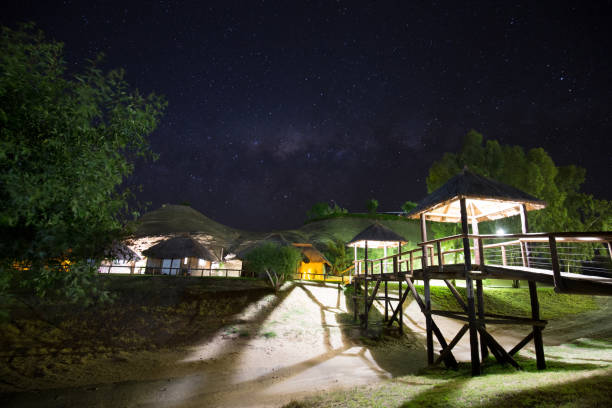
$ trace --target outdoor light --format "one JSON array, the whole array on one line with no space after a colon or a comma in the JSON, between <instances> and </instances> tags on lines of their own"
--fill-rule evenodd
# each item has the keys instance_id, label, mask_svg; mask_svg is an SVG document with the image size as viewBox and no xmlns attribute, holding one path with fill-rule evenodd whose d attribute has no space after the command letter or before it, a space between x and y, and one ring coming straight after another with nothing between
<instances>
[{"instance_id":1,"label":"outdoor light","mask_svg":"<svg viewBox=\"0 0 612 408\"><path fill-rule=\"evenodd\" d=\"M186 265L188 263L188 259L186 256L184 259L184 264Z\"/></svg>"},{"instance_id":2,"label":"outdoor light","mask_svg":"<svg viewBox=\"0 0 612 408\"><path fill-rule=\"evenodd\" d=\"M496 232L498 234L496 235L501 235L505 234L505 232L503 228L498 228Z\"/></svg>"},{"instance_id":3,"label":"outdoor light","mask_svg":"<svg viewBox=\"0 0 612 408\"><path fill-rule=\"evenodd\" d=\"M200 267L204 266L205 262L205 260L204 259L200 259L198 260L198 264Z\"/></svg>"}]
</instances>

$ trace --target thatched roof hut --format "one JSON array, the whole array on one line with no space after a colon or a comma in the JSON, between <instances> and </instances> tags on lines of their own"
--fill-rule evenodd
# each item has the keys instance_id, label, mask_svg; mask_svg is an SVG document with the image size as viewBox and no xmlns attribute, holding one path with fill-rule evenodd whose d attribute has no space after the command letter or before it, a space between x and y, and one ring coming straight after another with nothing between
<instances>
[{"instance_id":1,"label":"thatched roof hut","mask_svg":"<svg viewBox=\"0 0 612 408\"><path fill-rule=\"evenodd\" d=\"M364 248L366 241L369 248L379 248L396 245L399 243L405 244L404 243L408 242L405 238L398 234L394 231L378 223L374 223L356 235L346 246Z\"/></svg>"},{"instance_id":2,"label":"thatched roof hut","mask_svg":"<svg viewBox=\"0 0 612 408\"><path fill-rule=\"evenodd\" d=\"M109 249L105 251L105 259L113 260L130 261L137 261L141 259L141 257L124 243L116 242Z\"/></svg>"},{"instance_id":3,"label":"thatched roof hut","mask_svg":"<svg viewBox=\"0 0 612 408\"><path fill-rule=\"evenodd\" d=\"M546 207L546 203L514 187L476 174L464 169L461 173L448 180L443 186L433 192L420 202L416 208L409 213L407 217L418 219L424 213L426 220L455 223L461 221L460 199L467 199L467 216L473 221L477 222L494 220L520 214L523 204L527 211L541 209Z\"/></svg>"},{"instance_id":4,"label":"thatched roof hut","mask_svg":"<svg viewBox=\"0 0 612 408\"><path fill-rule=\"evenodd\" d=\"M302 253L307 259L309 263L323 263L331 266L331 264L319 250L315 248L312 244L306 243L293 243L292 245L301 251Z\"/></svg>"},{"instance_id":5,"label":"thatched roof hut","mask_svg":"<svg viewBox=\"0 0 612 408\"><path fill-rule=\"evenodd\" d=\"M161 242L142 252L145 256L153 258L162 259L193 258L203 259L211 262L217 260L209 250L193 238L189 236L179 236Z\"/></svg>"}]
</instances>

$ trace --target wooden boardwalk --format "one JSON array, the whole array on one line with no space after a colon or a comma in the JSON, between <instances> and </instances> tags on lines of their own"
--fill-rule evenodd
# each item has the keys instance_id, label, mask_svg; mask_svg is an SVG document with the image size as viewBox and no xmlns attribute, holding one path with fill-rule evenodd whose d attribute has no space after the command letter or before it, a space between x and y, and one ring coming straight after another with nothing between
<instances>
[{"instance_id":1,"label":"wooden boardwalk","mask_svg":"<svg viewBox=\"0 0 612 408\"><path fill-rule=\"evenodd\" d=\"M536 284L550 285L559 293L612 296L612 271L592 266L584 266L584 261L569 261L565 255L559 255L558 243L578 243L598 246L609 255L612 232L599 233L575 233L517 234L500 236L464 234L420 243L418 248L382 258L357 261L355 267L356 273L352 280L355 286L355 319L359 318L363 326L367 328L369 312L375 299L385 303L385 320L390 328L397 321L401 332L403 328L403 306L410 293L426 318L427 345L428 363L434 365L443 362L449 367L457 367L457 362L452 352L454 347L466 333L470 332L470 345L472 352L472 374L479 375L481 362L491 353L499 363L507 363L521 369L513 356L530 341L534 342L538 369L546 368L542 338L542 331L548 323L540 315ZM516 281L527 281L530 289L531 318L484 313L483 279L498 279ZM506 351L487 330L486 326L498 324L532 326L532 331L512 349ZM443 280L462 311L454 312L432 309L430 288L431 280ZM434 316L441 316L465 322L459 331L448 341L435 322ZM460 240L468 244L470 239L475 243L473 247L467 245L462 249L442 250L442 243L451 240ZM445 262L447 258L455 256L458 251L464 251L463 256L468 262L457 263ZM465 281L467 299L462 297L452 281ZM424 297L418 294L414 285L415 280L424 281ZM389 293L388 282L398 282L397 293ZM436 358L434 352L434 336L442 350ZM363 308L360 314L357 310L357 299L363 299ZM508 256L513 246L519 262ZM583 273L560 272L562 268L571 268ZM505 240L486 245L486 240ZM571 251L588 258L573 247ZM530 264L545 265L550 267L534 267ZM500 251L502 255L494 254L490 251ZM486 254L494 261L489 262ZM537 259L531 252L537 253Z\"/></svg>"}]
</instances>

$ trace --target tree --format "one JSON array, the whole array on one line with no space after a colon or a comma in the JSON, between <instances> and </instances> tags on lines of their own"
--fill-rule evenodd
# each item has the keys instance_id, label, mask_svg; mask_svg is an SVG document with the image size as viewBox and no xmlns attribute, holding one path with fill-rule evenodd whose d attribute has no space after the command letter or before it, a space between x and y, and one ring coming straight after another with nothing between
<instances>
[{"instance_id":1,"label":"tree","mask_svg":"<svg viewBox=\"0 0 612 408\"><path fill-rule=\"evenodd\" d=\"M496 140L488 140L483 145L483 135L473 130L466 135L461 151L454 153L445 153L439 161L434 162L430 169L427 179L428 192L432 192L461 171L464 166L477 173L513 186L547 202L547 208L528 213L530 228L534 231L592 231L609 229L612 222L611 202L596 199L579 191L580 187L585 181L586 170L577 166L556 166L549 154L541 148L530 149L527 153L521 146L500 145ZM439 223L435 223L433 228L437 235L451 235L458 232L458 227L452 224L443 226ZM512 220L497 220L498 224L510 224Z\"/></svg>"},{"instance_id":2,"label":"tree","mask_svg":"<svg viewBox=\"0 0 612 408\"><path fill-rule=\"evenodd\" d=\"M351 265L353 261L353 258L350 252L347 254L346 247L346 243L341 240L337 239L328 243L325 253L326 258L331 262L332 275L337 275L343 271Z\"/></svg>"},{"instance_id":3,"label":"tree","mask_svg":"<svg viewBox=\"0 0 612 408\"><path fill-rule=\"evenodd\" d=\"M43 34L31 25L26 25L15 31L3 26L0 41L0 238L0 270L5 288L12 277L33 288L42 295L54 290L72 299L90 299L92 293L85 290L95 278L93 265L102 258L113 241L122 238L125 224L130 215L127 200L131 192L121 184L132 171L134 158L154 158L146 137L156 128L165 106L163 99L155 95L143 96L136 91L130 91L122 70L114 70L104 73L98 67L99 59L90 63L82 73L68 74L61 43L46 40Z\"/></svg>"},{"instance_id":4,"label":"tree","mask_svg":"<svg viewBox=\"0 0 612 408\"><path fill-rule=\"evenodd\" d=\"M418 204L414 202L410 201L406 201L402 206L401 209L406 213L408 213L418 206Z\"/></svg>"},{"instance_id":5,"label":"tree","mask_svg":"<svg viewBox=\"0 0 612 408\"><path fill-rule=\"evenodd\" d=\"M313 205L307 213L307 219L310 221L315 220L347 214L348 210L339 206L336 202L331 206L326 202L320 202Z\"/></svg>"},{"instance_id":6,"label":"tree","mask_svg":"<svg viewBox=\"0 0 612 408\"><path fill-rule=\"evenodd\" d=\"M368 213L373 214L375 214L377 209L379 205L378 201L376 199L372 198L373 199L368 200L366 204L366 207L368 211Z\"/></svg>"},{"instance_id":7,"label":"tree","mask_svg":"<svg viewBox=\"0 0 612 408\"><path fill-rule=\"evenodd\" d=\"M245 268L255 275L261 278L268 278L275 291L278 291L284 282L290 279L295 273L302 258L301 252L296 248L292 246L281 246L268 242L250 251L245 258Z\"/></svg>"}]
</instances>

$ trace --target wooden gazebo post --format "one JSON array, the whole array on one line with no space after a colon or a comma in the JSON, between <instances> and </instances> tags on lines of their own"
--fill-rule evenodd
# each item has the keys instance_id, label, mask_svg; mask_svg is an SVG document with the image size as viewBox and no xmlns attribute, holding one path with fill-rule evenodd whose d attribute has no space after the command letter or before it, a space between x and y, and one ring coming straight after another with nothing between
<instances>
[{"instance_id":1,"label":"wooden gazebo post","mask_svg":"<svg viewBox=\"0 0 612 408\"><path fill-rule=\"evenodd\" d=\"M427 245L423 245L422 250L422 264L424 287L426 327L427 360L429 365L433 365L434 361L433 332L432 329L431 304L430 281L426 271L427 263L428 249ZM426 219L425 211L420 215L421 227L421 236L422 242L427 242Z\"/></svg>"},{"instance_id":2,"label":"wooden gazebo post","mask_svg":"<svg viewBox=\"0 0 612 408\"><path fill-rule=\"evenodd\" d=\"M472 280L470 273L472 268L471 263L470 244L468 236L469 232L468 227L468 218L465 198L460 198L461 225L463 237L464 257L464 266L466 287L470 340L471 362L472 376L480 375L481 371L478 344L478 331L475 312L474 291Z\"/></svg>"},{"instance_id":3,"label":"wooden gazebo post","mask_svg":"<svg viewBox=\"0 0 612 408\"><path fill-rule=\"evenodd\" d=\"M542 333L542 327L534 325L533 328L533 333L534 337L533 339L536 353L537 367L540 370L544 370L546 366L543 344ZM532 315L532 319L536 321L540 321L539 305L536 282L532 281L528 281ZM520 208L521 228L522 233L524 234L528 232L528 225L527 212L525 204L521 204ZM528 258L529 250L526 242L525 245L525 250L527 262L527 267L529 267L529 256Z\"/></svg>"},{"instance_id":4,"label":"wooden gazebo post","mask_svg":"<svg viewBox=\"0 0 612 408\"><path fill-rule=\"evenodd\" d=\"M482 279L476 279L476 295L478 303L477 307L478 317L481 321L484 321L484 305L483 284ZM480 253L483 244L480 239L474 238L473 242L474 244L474 253L475 263L479 265L481 273L484 273L484 250L482 256ZM479 234L478 221L475 213L474 204L471 202L472 218L471 222L472 228L472 234L477 235ZM480 341L481 357L483 361L488 357L488 351L486 343L481 334ZM482 323L482 328L486 327L484 323Z\"/></svg>"}]
</instances>

